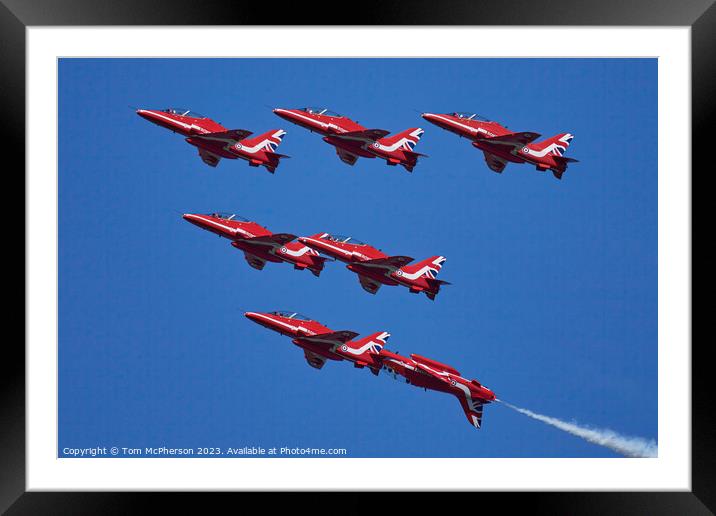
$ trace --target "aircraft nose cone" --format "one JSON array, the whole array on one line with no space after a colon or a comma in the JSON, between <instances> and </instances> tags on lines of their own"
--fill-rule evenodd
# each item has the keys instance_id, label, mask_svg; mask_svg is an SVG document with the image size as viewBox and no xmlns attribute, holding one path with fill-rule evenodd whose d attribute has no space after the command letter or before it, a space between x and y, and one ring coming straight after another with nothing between
<instances>
[{"instance_id":1,"label":"aircraft nose cone","mask_svg":"<svg viewBox=\"0 0 716 516\"><path fill-rule=\"evenodd\" d=\"M431 121L434 119L434 115L431 113L422 113L421 116L423 118L426 120Z\"/></svg>"},{"instance_id":2,"label":"aircraft nose cone","mask_svg":"<svg viewBox=\"0 0 716 516\"><path fill-rule=\"evenodd\" d=\"M157 123L162 120L162 117L158 115L155 111L143 109L138 109L135 113L144 119L153 123Z\"/></svg>"},{"instance_id":3,"label":"aircraft nose cone","mask_svg":"<svg viewBox=\"0 0 716 516\"><path fill-rule=\"evenodd\" d=\"M290 121L292 113L289 111L285 109L281 108L275 108L274 110L273 108L273 113L280 117Z\"/></svg>"},{"instance_id":4,"label":"aircraft nose cone","mask_svg":"<svg viewBox=\"0 0 716 516\"><path fill-rule=\"evenodd\" d=\"M249 320L255 321L257 317L256 318L256 313L252 312L245 312L244 314L246 318L251 319Z\"/></svg>"},{"instance_id":5,"label":"aircraft nose cone","mask_svg":"<svg viewBox=\"0 0 716 516\"><path fill-rule=\"evenodd\" d=\"M188 222L201 228L205 228L206 224L201 218L194 214L188 213L182 215L182 218Z\"/></svg>"}]
</instances>

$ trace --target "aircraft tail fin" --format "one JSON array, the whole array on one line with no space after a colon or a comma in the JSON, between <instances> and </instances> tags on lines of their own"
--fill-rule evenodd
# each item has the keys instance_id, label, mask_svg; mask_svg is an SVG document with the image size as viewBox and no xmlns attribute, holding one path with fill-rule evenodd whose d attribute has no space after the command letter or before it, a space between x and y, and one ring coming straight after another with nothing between
<instances>
[{"instance_id":1,"label":"aircraft tail fin","mask_svg":"<svg viewBox=\"0 0 716 516\"><path fill-rule=\"evenodd\" d=\"M316 255L312 255L310 260L314 263L309 267L309 269L315 277L320 277L320 273L321 273L324 267L325 263L328 259L327 257Z\"/></svg>"},{"instance_id":2,"label":"aircraft tail fin","mask_svg":"<svg viewBox=\"0 0 716 516\"><path fill-rule=\"evenodd\" d=\"M444 281L435 279L447 259L442 256L433 256L424 260L404 266L399 270L397 275L414 279L419 278L423 278L427 284L427 288L423 288L415 286L411 286L410 290L415 293L424 292L429 299L434 300L440 289L440 286L449 283Z\"/></svg>"},{"instance_id":3,"label":"aircraft tail fin","mask_svg":"<svg viewBox=\"0 0 716 516\"><path fill-rule=\"evenodd\" d=\"M384 346L391 334L384 331L382 332L376 332L359 339L352 340L341 347L342 353L353 355L357 360L365 365L376 362L370 357L379 357ZM375 375L378 373L371 368ZM379 372L380 367L376 368ZM360 360L363 356L364 360Z\"/></svg>"},{"instance_id":4,"label":"aircraft tail fin","mask_svg":"<svg viewBox=\"0 0 716 516\"><path fill-rule=\"evenodd\" d=\"M420 128L410 128L392 135L387 136L377 141L384 146L392 146L398 144L398 148L402 150L412 152L415 146L418 142L425 131Z\"/></svg>"},{"instance_id":5,"label":"aircraft tail fin","mask_svg":"<svg viewBox=\"0 0 716 516\"><path fill-rule=\"evenodd\" d=\"M418 161L418 157L428 157L427 155L406 150L402 150L405 157L405 161L400 164L409 172L412 172Z\"/></svg>"},{"instance_id":6,"label":"aircraft tail fin","mask_svg":"<svg viewBox=\"0 0 716 516\"><path fill-rule=\"evenodd\" d=\"M276 152L265 151L265 154L268 160L268 163L263 164L270 173L274 173L279 164L281 159L289 158L291 157L283 154L274 153Z\"/></svg>"},{"instance_id":7,"label":"aircraft tail fin","mask_svg":"<svg viewBox=\"0 0 716 516\"><path fill-rule=\"evenodd\" d=\"M561 156L552 156L558 167L552 169L553 174L557 179L561 179L563 174L566 170L569 163L578 162L578 160L572 158L568 158Z\"/></svg>"},{"instance_id":8,"label":"aircraft tail fin","mask_svg":"<svg viewBox=\"0 0 716 516\"><path fill-rule=\"evenodd\" d=\"M549 154L560 157L565 153L573 138L573 135L569 133L561 133L538 142L530 144L528 148L539 152L546 151L546 154Z\"/></svg>"},{"instance_id":9,"label":"aircraft tail fin","mask_svg":"<svg viewBox=\"0 0 716 516\"><path fill-rule=\"evenodd\" d=\"M266 154L271 158L279 159L284 158L290 158L290 156L273 152L267 151Z\"/></svg>"},{"instance_id":10,"label":"aircraft tail fin","mask_svg":"<svg viewBox=\"0 0 716 516\"><path fill-rule=\"evenodd\" d=\"M262 134L241 140L241 145L245 147L255 147L259 150L263 150L271 153L275 153L278 146L281 142L286 133L284 130L278 129L274 129Z\"/></svg>"},{"instance_id":11,"label":"aircraft tail fin","mask_svg":"<svg viewBox=\"0 0 716 516\"><path fill-rule=\"evenodd\" d=\"M459 401L469 423L476 428L480 429L482 425L483 411L484 403L480 400L459 398Z\"/></svg>"},{"instance_id":12,"label":"aircraft tail fin","mask_svg":"<svg viewBox=\"0 0 716 516\"><path fill-rule=\"evenodd\" d=\"M420 272L420 277L424 277L430 279L435 279L446 260L446 258L442 256L432 256L432 257L405 266L400 269L405 273L412 274Z\"/></svg>"},{"instance_id":13,"label":"aircraft tail fin","mask_svg":"<svg viewBox=\"0 0 716 516\"><path fill-rule=\"evenodd\" d=\"M425 157L425 158L429 157L428 155L420 153L409 151L404 151L404 153L407 157L412 158L413 158L416 162L418 157Z\"/></svg>"},{"instance_id":14,"label":"aircraft tail fin","mask_svg":"<svg viewBox=\"0 0 716 516\"><path fill-rule=\"evenodd\" d=\"M425 278L429 286L428 290L424 291L426 295L430 300L434 300L436 296L439 292L441 287L444 285L451 285L451 283L446 281L429 278Z\"/></svg>"}]
</instances>

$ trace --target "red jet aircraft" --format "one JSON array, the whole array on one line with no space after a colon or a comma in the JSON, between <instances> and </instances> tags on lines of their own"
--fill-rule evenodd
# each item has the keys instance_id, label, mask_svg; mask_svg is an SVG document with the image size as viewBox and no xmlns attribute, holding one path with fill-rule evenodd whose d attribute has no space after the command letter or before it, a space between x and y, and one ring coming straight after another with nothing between
<instances>
[{"instance_id":1,"label":"red jet aircraft","mask_svg":"<svg viewBox=\"0 0 716 516\"><path fill-rule=\"evenodd\" d=\"M412 128L388 137L389 132L381 129L368 129L349 118L323 108L282 109L278 108L273 110L275 114L293 123L323 135L326 142L334 146L339 157L345 164L354 165L358 157L373 158L377 157L385 160L387 165L394 166L400 164L410 173L417 163L418 157L428 157L413 151L423 133L421 128Z\"/></svg>"},{"instance_id":2,"label":"red jet aircraft","mask_svg":"<svg viewBox=\"0 0 716 516\"><path fill-rule=\"evenodd\" d=\"M305 357L309 365L318 369L322 368L327 360L347 360L353 362L355 367L360 368L367 367L377 376L382 369L395 378L399 375L405 377L406 383L427 389L435 390L455 395L458 399L470 424L477 428L481 428L483 406L496 400L495 394L475 380L468 380L452 367L412 353L408 358L384 349L385 344L391 334L384 332L377 332L361 339L352 340L358 335L351 331L334 331L314 320L293 311L275 311L266 313L256 312L246 312L245 316L256 323L293 339L293 343L304 350Z\"/></svg>"},{"instance_id":3,"label":"red jet aircraft","mask_svg":"<svg viewBox=\"0 0 716 516\"><path fill-rule=\"evenodd\" d=\"M452 394L457 397L470 424L479 429L481 425L483 412L483 405L488 404L496 400L495 394L476 380L469 380L461 376L459 372L450 366L412 353L409 358L400 355L383 349L380 354L383 364L383 369L394 376L399 375L403 376L408 384L427 389L435 390Z\"/></svg>"},{"instance_id":4,"label":"red jet aircraft","mask_svg":"<svg viewBox=\"0 0 716 516\"><path fill-rule=\"evenodd\" d=\"M299 237L300 242L326 255L346 263L349 270L358 274L360 283L364 290L372 294L376 293L382 284L391 285L402 285L408 288L411 293L417 293L424 292L429 299L434 300L441 286L449 283L435 278L446 260L443 256L434 256L422 261L407 265L414 259L406 256L389 256L377 249L354 238L324 233L320 233L309 237Z\"/></svg>"},{"instance_id":5,"label":"red jet aircraft","mask_svg":"<svg viewBox=\"0 0 716 516\"><path fill-rule=\"evenodd\" d=\"M272 130L252 138L247 138L253 133L241 129L229 130L211 119L186 109L178 108L169 108L164 110L153 110L137 109L137 114L153 123L183 135L188 143L197 147L201 158L209 166L216 167L221 158L234 159L240 158L248 161L249 165L254 167L263 166L272 174L279 164L280 159L289 157L275 152L286 132L282 130Z\"/></svg>"},{"instance_id":6,"label":"red jet aircraft","mask_svg":"<svg viewBox=\"0 0 716 516\"><path fill-rule=\"evenodd\" d=\"M473 146L483 151L488 168L500 174L508 162L533 164L538 171L551 170L557 179L561 179L569 164L578 160L562 156L574 136L568 133L562 133L537 143L531 143L541 135L531 132L513 132L496 122L488 120L476 114L455 112L451 114L443 114L423 113L422 117L437 126L472 140Z\"/></svg>"},{"instance_id":7,"label":"red jet aircraft","mask_svg":"<svg viewBox=\"0 0 716 516\"><path fill-rule=\"evenodd\" d=\"M293 343L303 349L306 360L311 367L321 369L327 360L333 360L338 361L347 360L353 363L356 368L368 367L373 374L377 375L382 367L380 353L390 334L386 332L377 332L366 337L354 340L359 335L351 331L334 331L324 326L320 323L298 313L289 311L275 311L266 313L254 312L246 312L245 316L251 320L267 328L293 338Z\"/></svg>"},{"instance_id":8,"label":"red jet aircraft","mask_svg":"<svg viewBox=\"0 0 716 516\"><path fill-rule=\"evenodd\" d=\"M256 223L234 214L222 213L210 214L184 214L183 218L189 222L201 228L212 232L222 237L232 240L231 245L238 249L243 251L247 262L252 267L259 270L263 269L267 261L276 263L285 262L293 264L296 270L309 269L317 278L323 269L326 258L321 256L313 249L298 242L293 242L295 235L283 233L273 234L267 229Z\"/></svg>"}]
</instances>

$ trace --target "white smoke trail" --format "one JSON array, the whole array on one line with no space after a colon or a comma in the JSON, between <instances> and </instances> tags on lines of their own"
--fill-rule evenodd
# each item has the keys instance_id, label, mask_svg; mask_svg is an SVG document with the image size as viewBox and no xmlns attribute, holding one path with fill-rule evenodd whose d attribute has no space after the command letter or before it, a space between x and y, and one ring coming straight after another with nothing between
<instances>
[{"instance_id":1,"label":"white smoke trail","mask_svg":"<svg viewBox=\"0 0 716 516\"><path fill-rule=\"evenodd\" d=\"M606 447L620 454L630 457L658 457L658 447L656 441L637 437L623 436L611 430L583 427L573 423L565 422L559 419L538 414L526 409L514 406L502 400L502 404L518 412L579 437L589 442Z\"/></svg>"}]
</instances>

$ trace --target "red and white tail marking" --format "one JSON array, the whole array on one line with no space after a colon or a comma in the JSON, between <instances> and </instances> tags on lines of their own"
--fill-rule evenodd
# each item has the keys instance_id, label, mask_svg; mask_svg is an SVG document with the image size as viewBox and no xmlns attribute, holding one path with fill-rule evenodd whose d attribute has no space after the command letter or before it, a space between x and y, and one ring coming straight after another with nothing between
<instances>
[{"instance_id":1,"label":"red and white tail marking","mask_svg":"<svg viewBox=\"0 0 716 516\"><path fill-rule=\"evenodd\" d=\"M446 260L446 258L442 256L433 256L426 259L403 267L399 270L402 272L401 276L406 279L416 279L420 277L424 277L432 279L436 278Z\"/></svg>"},{"instance_id":2,"label":"red and white tail marking","mask_svg":"<svg viewBox=\"0 0 716 516\"><path fill-rule=\"evenodd\" d=\"M562 133L539 142L528 145L530 155L538 157L543 157L549 154L556 156L562 156L563 154L569 146L573 138L573 135L569 133Z\"/></svg>"},{"instance_id":3,"label":"red and white tail marking","mask_svg":"<svg viewBox=\"0 0 716 516\"><path fill-rule=\"evenodd\" d=\"M286 132L280 129L276 130L272 130L252 138L248 138L240 141L240 145L244 151L253 153L261 150L265 150L269 152L275 153L278 146L282 141L282 139Z\"/></svg>"},{"instance_id":4,"label":"red and white tail marking","mask_svg":"<svg viewBox=\"0 0 716 516\"><path fill-rule=\"evenodd\" d=\"M377 141L383 151L392 151L400 149L412 152L416 144L417 144L424 132L421 128L411 128L404 131L388 136Z\"/></svg>"},{"instance_id":5,"label":"red and white tail marking","mask_svg":"<svg viewBox=\"0 0 716 516\"><path fill-rule=\"evenodd\" d=\"M355 356L359 356L365 353L379 355L386 342L391 335L387 332L377 332L363 338L352 341L343 345L340 349L345 353L349 353Z\"/></svg>"}]
</instances>

